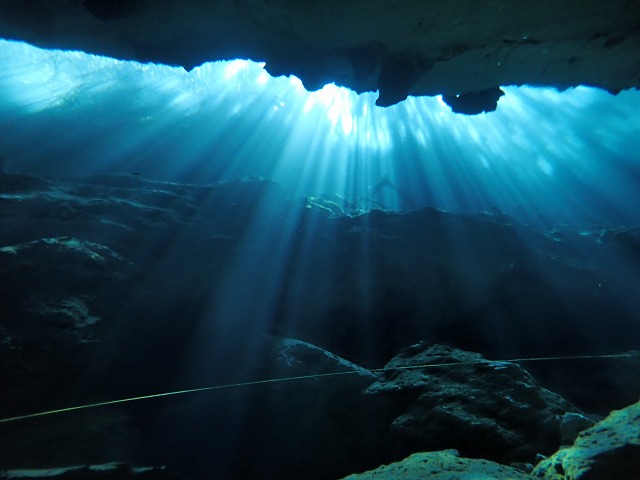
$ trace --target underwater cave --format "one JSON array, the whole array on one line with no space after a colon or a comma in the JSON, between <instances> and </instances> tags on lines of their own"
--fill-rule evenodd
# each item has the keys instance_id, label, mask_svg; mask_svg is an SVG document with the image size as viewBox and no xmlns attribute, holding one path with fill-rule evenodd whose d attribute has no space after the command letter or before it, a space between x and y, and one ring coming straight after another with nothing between
<instances>
[{"instance_id":1,"label":"underwater cave","mask_svg":"<svg viewBox=\"0 0 640 480\"><path fill-rule=\"evenodd\" d=\"M470 1L308 1L35 0L0 4L0 478L232 480L424 479L637 479L640 463L640 73L640 1Z\"/></svg>"}]
</instances>

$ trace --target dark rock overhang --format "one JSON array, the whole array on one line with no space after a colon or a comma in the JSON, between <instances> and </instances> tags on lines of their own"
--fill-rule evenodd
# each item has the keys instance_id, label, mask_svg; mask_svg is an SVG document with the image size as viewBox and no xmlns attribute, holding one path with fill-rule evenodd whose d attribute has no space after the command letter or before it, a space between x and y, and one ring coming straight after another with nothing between
<instances>
[{"instance_id":1,"label":"dark rock overhang","mask_svg":"<svg viewBox=\"0 0 640 480\"><path fill-rule=\"evenodd\" d=\"M398 0L314 0L306 1L258 0L65 0L4 1L0 6L0 37L21 40L46 48L73 49L123 59L183 66L187 70L208 61L240 58L266 62L266 70L274 76L292 74L300 78L307 89L314 90L332 82L358 92L379 91L378 106L390 106L412 96L441 95L456 112L477 113L494 109L501 94L499 86L523 84L564 88L580 85L599 87L613 93L640 85L640 0L519 0L454 0L450 1Z\"/></svg>"}]
</instances>

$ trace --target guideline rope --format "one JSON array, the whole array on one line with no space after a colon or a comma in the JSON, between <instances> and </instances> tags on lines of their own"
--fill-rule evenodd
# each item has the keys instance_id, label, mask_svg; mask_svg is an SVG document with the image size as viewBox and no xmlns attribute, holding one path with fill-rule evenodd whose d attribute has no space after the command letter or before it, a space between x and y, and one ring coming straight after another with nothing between
<instances>
[{"instance_id":1,"label":"guideline rope","mask_svg":"<svg viewBox=\"0 0 640 480\"><path fill-rule=\"evenodd\" d=\"M358 369L346 371L275 378L195 388L138 396L85 404L69 407L10 417L0 419L0 424L69 412L138 401L186 394L267 384L297 381L318 378L362 374ZM533 357L498 360L482 360L467 362L436 363L404 366L366 370L373 373L383 373L392 371L435 368L468 365L490 365L498 367L502 364L511 363L574 360L599 359L615 359L640 357L640 353L623 353L619 354L566 356Z\"/></svg>"}]
</instances>

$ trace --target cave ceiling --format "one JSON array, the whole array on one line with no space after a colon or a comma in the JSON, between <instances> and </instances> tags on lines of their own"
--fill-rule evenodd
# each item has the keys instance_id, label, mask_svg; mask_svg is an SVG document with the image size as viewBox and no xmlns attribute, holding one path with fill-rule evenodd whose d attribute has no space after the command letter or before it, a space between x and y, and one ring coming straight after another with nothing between
<instances>
[{"instance_id":1,"label":"cave ceiling","mask_svg":"<svg viewBox=\"0 0 640 480\"><path fill-rule=\"evenodd\" d=\"M640 85L640 0L485 0L442 0L308 0L304 1L270 0L41 0L19 1L11 0L0 3L0 37L24 41L41 47L78 50L121 59L181 66L189 70L205 62L240 58L263 62L270 75L296 75L310 91L332 82L358 92L379 91L378 106L390 106L410 96L441 96L456 112L471 113L494 109L505 85L553 86L560 89L581 85L603 88L613 94Z\"/></svg>"}]
</instances>

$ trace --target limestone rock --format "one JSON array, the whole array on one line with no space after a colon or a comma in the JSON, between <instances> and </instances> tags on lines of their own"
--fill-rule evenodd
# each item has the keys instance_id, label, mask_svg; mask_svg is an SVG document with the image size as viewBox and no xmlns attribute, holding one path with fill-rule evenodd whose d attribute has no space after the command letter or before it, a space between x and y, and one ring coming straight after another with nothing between
<instances>
[{"instance_id":1,"label":"limestone rock","mask_svg":"<svg viewBox=\"0 0 640 480\"><path fill-rule=\"evenodd\" d=\"M247 332L270 333L308 340L366 367L381 367L404 346L426 339L499 358L535 355L546 350L585 354L589 336L599 337L599 353L637 347L638 333L628 330L635 311L640 310L640 298L634 288L640 281L640 270L618 268L618 243L597 243L586 237L566 233L562 243L541 236L533 229L503 217L457 215L430 208L400 214L377 210L353 217L324 207L332 202L288 197L275 183L255 178L200 186L151 181L135 175L105 175L49 180L23 175L0 175L0 284L0 300L6 313L1 324L16 346L34 331L35 309L58 308L72 299L82 299L91 317L102 319L81 331L120 329L117 345L130 353L117 359L104 358L113 367L115 361L131 375L136 368L138 375L127 388L142 383L155 390L159 382L145 367L149 358L140 348L141 331L164 344L177 358L192 325L208 305L213 290L223 299L222 287L250 298L261 296L280 266L272 248L282 240L281 231L292 232L292 266L283 270L273 293L274 318L262 324L262 304L242 302L243 313L230 312L227 322L237 324L239 317L248 323L236 329L243 345ZM554 364L544 383L583 409L605 414L637 399L623 400L639 389L626 381L612 385L620 376L620 362L614 362L592 379L572 369L573 363ZM236 259L244 256L260 263L260 275L238 275L233 286L225 287L225 279ZM273 225L272 233L243 241L254 221ZM361 253L363 236L368 237L371 262ZM74 315L57 316L64 325L77 325ZM588 332L575 329L576 317L591 327ZM623 377L637 380L637 365ZM592 294L598 282L610 286ZM558 310L557 304L573 305L571 310ZM581 383L574 396L566 388ZM602 362L590 366L592 374ZM363 283L365 273L372 281Z\"/></svg>"},{"instance_id":2,"label":"limestone rock","mask_svg":"<svg viewBox=\"0 0 640 480\"><path fill-rule=\"evenodd\" d=\"M390 369L366 391L370 394L389 399L388 408L396 415L391 425L392 432L412 450L431 450L443 448L457 448L465 455L494 459L505 462L533 460L536 453L550 453L560 446L563 415L567 412L580 413L575 407L561 397L543 388L519 365L507 362L490 362L480 355L440 345L430 346L423 342L404 349L384 367ZM422 368L410 368L421 365L430 365Z\"/></svg>"},{"instance_id":3,"label":"limestone rock","mask_svg":"<svg viewBox=\"0 0 640 480\"><path fill-rule=\"evenodd\" d=\"M403 100L409 95L445 95L456 110L473 114L495 108L500 86L525 84L564 87L580 85L598 86L612 92L639 86L640 4L635 1L572 0L561 2L550 0L514 2L491 0L480 3L470 0L442 2L415 0L398 3L391 0L324 1L289 2L265 0L222 1L188 0L177 2L170 0L94 0L76 1L40 0L31 2L3 2L0 6L0 37L23 40L47 48L75 49L125 59L185 66L188 70L207 61L243 58L266 62L266 69L273 75L297 75L310 91L332 82L359 91L379 91L378 105L387 106Z\"/></svg>"},{"instance_id":4,"label":"limestone rock","mask_svg":"<svg viewBox=\"0 0 640 480\"><path fill-rule=\"evenodd\" d=\"M515 469L489 461L480 459L461 458L456 450L446 450L444 451L414 454L403 460L389 465L384 465L374 470L359 474L350 475L342 480L420 480L425 479L438 480L527 480L531 478L526 474Z\"/></svg>"},{"instance_id":5,"label":"limestone rock","mask_svg":"<svg viewBox=\"0 0 640 480\"><path fill-rule=\"evenodd\" d=\"M583 252L598 268L575 268L569 246L547 240L525 226L427 209L399 214L379 210L355 217L328 213L300 198L288 198L273 183L258 179L200 186L150 181L132 174L44 180L29 176L0 175L0 361L3 375L0 409L5 417L138 395L257 380L337 373L341 375L285 381L123 404L110 414L96 410L90 421L76 413L42 418L28 428L19 423L22 436L1 432L0 466L7 468L103 463L115 459L142 465L171 464L207 479L210 464L228 469L219 478L258 478L299 479L299 471L312 469L316 479L335 478L403 458L413 452L459 446L462 453L532 463L530 452L552 453L560 444L562 415L571 409L530 387L530 378L514 365L498 363L386 375L376 384L387 389L372 396L362 393L375 380L370 372L336 356L370 367L381 366L403 346L427 337L503 359L515 350L519 355L578 345L584 340L572 320L578 312L564 317L554 307L559 300L579 307L580 319L594 324L604 310L612 317L606 324L582 333L601 337L600 349L638 342L629 330L630 318L620 313L618 292L633 292L636 277L609 276L615 296L588 297L589 285L608 271L609 244L590 241ZM397 362L483 359L477 355L446 349L418 359L418 351L398 357ZM279 271L281 257L273 253L284 232L291 232L291 267ZM113 433L120 435L114 444L132 456L113 455L106 447ZM370 258L357 255L364 235L369 238ZM535 280L539 268L557 284L545 285ZM249 259L237 277L230 276L240 258ZM373 283L363 290L361 280L366 265ZM254 221L272 227L248 236ZM497 314L506 308L514 314L508 324ZM530 435L522 432L514 419L523 418ZM99 416L101 435L88 427ZM265 331L285 337L265 341ZM635 366L623 378L637 378ZM246 451L252 451L252 462L245 462ZM526 384L506 388L513 381ZM51 442L51 431L61 440ZM508 326L509 335L498 336Z\"/></svg>"},{"instance_id":6,"label":"limestone rock","mask_svg":"<svg viewBox=\"0 0 640 480\"><path fill-rule=\"evenodd\" d=\"M533 472L533 477L548 480L635 480L640 479L640 402L623 409L611 412L609 416L591 428L580 433L573 446L562 449L549 458L537 465Z\"/></svg>"},{"instance_id":7,"label":"limestone rock","mask_svg":"<svg viewBox=\"0 0 640 480\"><path fill-rule=\"evenodd\" d=\"M55 316L69 320L57 322L63 324L63 328L81 328L95 323L99 318L91 316L85 299L92 297L92 288L118 279L122 272L123 258L117 253L105 245L71 236L45 237L36 240L0 247L0 276L12 280L14 292L19 292L19 299L24 301L21 307L22 311L14 313L7 318L7 323L20 316L23 324L28 317ZM15 298L11 301L5 301L6 305L16 304Z\"/></svg>"}]
</instances>

